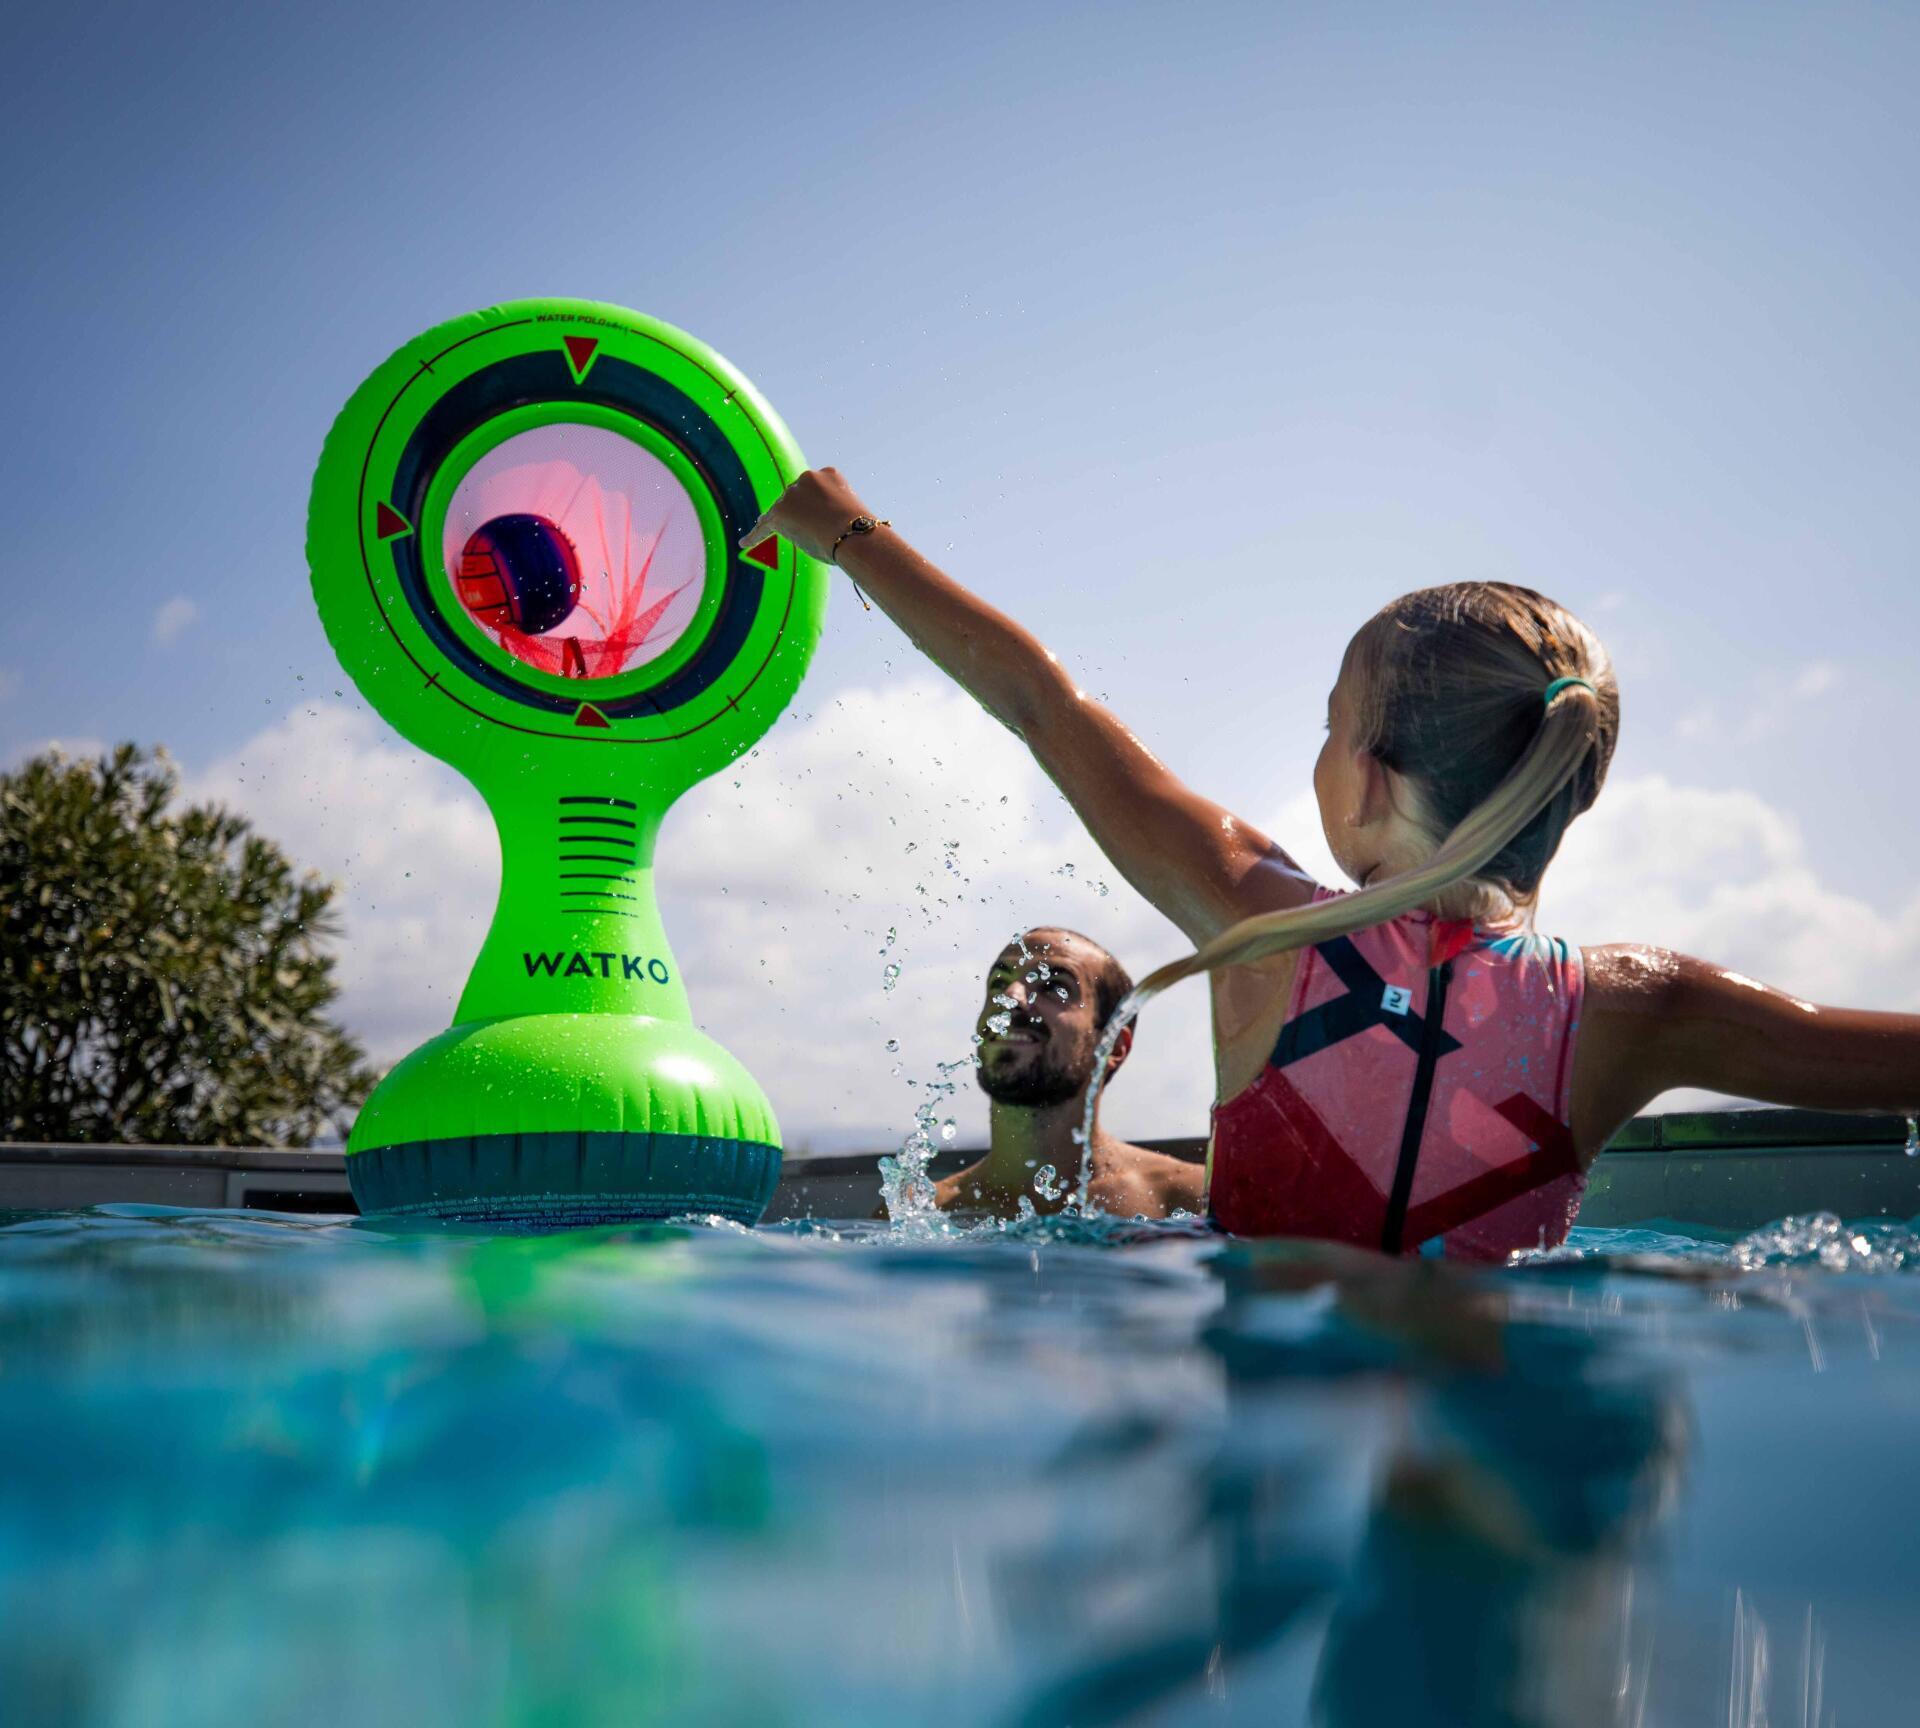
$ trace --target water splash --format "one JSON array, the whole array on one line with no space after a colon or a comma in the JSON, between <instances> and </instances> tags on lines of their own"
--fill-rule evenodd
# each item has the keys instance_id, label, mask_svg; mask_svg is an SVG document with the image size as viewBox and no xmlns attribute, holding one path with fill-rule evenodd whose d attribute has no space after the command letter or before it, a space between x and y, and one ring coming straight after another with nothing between
<instances>
[{"instance_id":1,"label":"water splash","mask_svg":"<svg viewBox=\"0 0 1920 1728\"><path fill-rule=\"evenodd\" d=\"M935 1186L926 1168L932 1150L931 1141L925 1140L918 1121L898 1154L883 1157L879 1163L883 1204L889 1221L896 1229L912 1232L937 1220L939 1216Z\"/></svg>"},{"instance_id":2,"label":"water splash","mask_svg":"<svg viewBox=\"0 0 1920 1728\"><path fill-rule=\"evenodd\" d=\"M1893 1273L1912 1268L1920 1271L1920 1236L1903 1223L1876 1220L1847 1224L1831 1211L1786 1217L1747 1235L1729 1249L1727 1258L1742 1270L1813 1265L1835 1272Z\"/></svg>"},{"instance_id":3,"label":"water splash","mask_svg":"<svg viewBox=\"0 0 1920 1728\"><path fill-rule=\"evenodd\" d=\"M1908 1132L1904 1146L1904 1151L1908 1157L1920 1157L1920 1118L1907 1117Z\"/></svg>"},{"instance_id":4,"label":"water splash","mask_svg":"<svg viewBox=\"0 0 1920 1728\"><path fill-rule=\"evenodd\" d=\"M927 1169L941 1142L954 1139L958 1125L952 1117L941 1114L961 1085L955 1077L978 1066L978 1054L970 1054L937 1065L936 1078L924 1083L924 1095L914 1111L914 1122L898 1152L880 1159L882 1198L888 1218L897 1230L923 1237L946 1222L937 1205L936 1186Z\"/></svg>"},{"instance_id":5,"label":"water splash","mask_svg":"<svg viewBox=\"0 0 1920 1728\"><path fill-rule=\"evenodd\" d=\"M1157 992L1136 988L1123 998L1104 1029L1096 1046L1092 1072L1077 1141L1081 1149L1074 1208L1085 1214L1090 1208L1091 1159L1099 1097L1106 1081L1110 1061L1121 1036L1133 1024L1146 1004Z\"/></svg>"}]
</instances>

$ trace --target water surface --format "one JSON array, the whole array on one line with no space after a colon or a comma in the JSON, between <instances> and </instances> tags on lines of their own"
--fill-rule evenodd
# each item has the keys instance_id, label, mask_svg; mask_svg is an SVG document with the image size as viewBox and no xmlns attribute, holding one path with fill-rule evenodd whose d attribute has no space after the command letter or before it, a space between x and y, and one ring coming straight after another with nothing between
<instances>
[{"instance_id":1,"label":"water surface","mask_svg":"<svg viewBox=\"0 0 1920 1728\"><path fill-rule=\"evenodd\" d=\"M1500 1272L1243 1243L1172 1227L1033 1225L914 1242L880 1229L659 1227L536 1238L384 1231L365 1223L120 1207L0 1219L0 1720L94 1725L330 1724L1508 1723L1903 1723L1920 1688L1912 1529L1920 1396L1920 1258L1904 1230L1799 1224L1734 1243L1588 1229L1561 1254Z\"/></svg>"}]
</instances>

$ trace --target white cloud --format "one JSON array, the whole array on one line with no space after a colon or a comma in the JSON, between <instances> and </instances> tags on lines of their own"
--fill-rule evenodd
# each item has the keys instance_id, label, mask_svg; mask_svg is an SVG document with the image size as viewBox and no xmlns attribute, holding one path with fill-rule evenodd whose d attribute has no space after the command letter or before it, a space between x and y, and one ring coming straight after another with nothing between
<instances>
[{"instance_id":1,"label":"white cloud","mask_svg":"<svg viewBox=\"0 0 1920 1728\"><path fill-rule=\"evenodd\" d=\"M1735 704L1731 715L1724 715L1720 706L1710 699L1691 704L1673 723L1676 737L1695 744L1727 734L1747 744L1773 739L1804 722L1789 705L1777 699L1778 682L1755 683L1744 700ZM1842 684L1843 668L1833 660L1819 659L1804 664L1784 682L1785 693L1796 703L1817 701Z\"/></svg>"},{"instance_id":2,"label":"white cloud","mask_svg":"<svg viewBox=\"0 0 1920 1728\"><path fill-rule=\"evenodd\" d=\"M924 681L832 696L814 713L789 714L752 755L698 788L668 818L656 856L662 913L701 1023L747 1064L771 1094L793 1146L897 1144L937 1063L965 1054L985 964L1014 929L1049 921L1079 928L1114 948L1137 973L1183 949L1180 935L1116 877L1019 744L952 687ZM499 870L490 816L464 783L358 710L325 704L294 714L191 782L245 810L300 860L343 880L342 1015L382 1058L398 1056L445 1025L491 914ZM1631 938L1701 954L1816 1000L1920 1008L1920 901L1882 909L1822 887L1794 822L1751 793L1682 787L1654 777L1612 783L1596 811L1576 825L1547 883L1542 926L1583 944ZM1150 1007L1136 1056L1112 1093L1108 1119L1117 1132L1144 1136L1203 1132L1211 1086L1205 989L1194 982ZM1269 826L1303 865L1337 881L1306 792ZM954 1100L961 1139L982 1137L985 1111L971 1087ZM903 966L896 989L882 988L886 960Z\"/></svg>"},{"instance_id":3,"label":"white cloud","mask_svg":"<svg viewBox=\"0 0 1920 1728\"><path fill-rule=\"evenodd\" d=\"M1824 694L1839 682L1840 668L1831 660L1816 660L1805 666L1797 676L1792 687L1792 693L1798 698L1811 699Z\"/></svg>"},{"instance_id":4,"label":"white cloud","mask_svg":"<svg viewBox=\"0 0 1920 1728\"><path fill-rule=\"evenodd\" d=\"M1903 1010L1920 1009L1920 893L1899 907L1880 907L1822 885L1798 823L1752 792L1676 786L1660 775L1610 784L1595 810L1572 827L1543 892L1541 925L1585 945L1630 939L1673 948L1718 962L1814 1001Z\"/></svg>"},{"instance_id":5,"label":"white cloud","mask_svg":"<svg viewBox=\"0 0 1920 1728\"><path fill-rule=\"evenodd\" d=\"M156 611L151 625L151 639L155 645L163 647L171 645L197 618L199 609L194 601L182 596L176 596L164 602Z\"/></svg>"},{"instance_id":6,"label":"white cloud","mask_svg":"<svg viewBox=\"0 0 1920 1728\"><path fill-rule=\"evenodd\" d=\"M398 738L364 710L316 704L291 715L182 785L187 799L213 798L243 811L299 863L340 882L345 931L337 974L344 991L337 1012L381 1059L395 1058L445 1026L491 915L498 884L498 851L493 826L482 802L448 769Z\"/></svg>"},{"instance_id":7,"label":"white cloud","mask_svg":"<svg viewBox=\"0 0 1920 1728\"><path fill-rule=\"evenodd\" d=\"M1822 884L1798 823L1751 792L1676 786L1660 775L1610 784L1593 812L1576 823L1547 879L1541 907L1541 927L1588 947L1618 940L1643 942L1706 958L1812 1001L1905 1011L1920 1009L1920 892L1896 907L1877 906ZM1670 1093L1662 1107L1684 1107L1711 1102L1707 1094Z\"/></svg>"},{"instance_id":8,"label":"white cloud","mask_svg":"<svg viewBox=\"0 0 1920 1728\"><path fill-rule=\"evenodd\" d=\"M1717 731L1719 723L1718 714L1714 705L1709 702L1695 705L1679 718L1674 727L1678 736L1689 741L1697 741L1710 737Z\"/></svg>"},{"instance_id":9,"label":"white cloud","mask_svg":"<svg viewBox=\"0 0 1920 1728\"><path fill-rule=\"evenodd\" d=\"M1180 936L1107 868L1021 747L960 693L923 683L832 697L817 714L789 715L751 755L697 789L668 817L655 860L662 913L700 1022L748 1065L772 1096L792 1145L894 1145L905 1132L936 1064L966 1054L985 966L1015 928L1051 921L1087 930L1140 970L1181 950ZM484 804L455 774L399 740L367 712L329 704L302 709L190 781L188 796L214 796L246 812L296 858L342 882L341 1015L382 1059L392 1059L445 1026L491 915L498 879L497 846ZM1110 1117L1117 1131L1150 1134L1205 1131L1208 1056L1204 990L1162 1004L1114 1096ZM962 1139L984 1136L984 1107L970 1088L953 1099ZM891 928L898 934L886 957L903 967L894 991L883 990L881 949Z\"/></svg>"}]
</instances>

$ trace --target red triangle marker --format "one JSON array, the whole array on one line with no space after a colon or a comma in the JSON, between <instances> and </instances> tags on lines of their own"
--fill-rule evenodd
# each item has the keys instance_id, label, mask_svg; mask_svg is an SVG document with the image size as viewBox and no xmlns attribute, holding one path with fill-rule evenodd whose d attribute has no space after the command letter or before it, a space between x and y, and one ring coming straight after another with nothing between
<instances>
[{"instance_id":1,"label":"red triangle marker","mask_svg":"<svg viewBox=\"0 0 1920 1728\"><path fill-rule=\"evenodd\" d=\"M586 727L602 729L610 729L610 722L604 714L592 705L583 703L577 711L574 720L575 727Z\"/></svg>"},{"instance_id":2,"label":"red triangle marker","mask_svg":"<svg viewBox=\"0 0 1920 1728\"><path fill-rule=\"evenodd\" d=\"M771 537L747 550L743 555L746 559L769 569L776 569L779 553L779 542L777 537Z\"/></svg>"},{"instance_id":3,"label":"red triangle marker","mask_svg":"<svg viewBox=\"0 0 1920 1728\"><path fill-rule=\"evenodd\" d=\"M413 532L411 524L387 503L378 502L376 512L376 534L379 539L386 540Z\"/></svg>"},{"instance_id":4,"label":"red triangle marker","mask_svg":"<svg viewBox=\"0 0 1920 1728\"><path fill-rule=\"evenodd\" d=\"M582 381L592 363L599 345L599 339L585 336L565 336L563 341L576 381Z\"/></svg>"}]
</instances>

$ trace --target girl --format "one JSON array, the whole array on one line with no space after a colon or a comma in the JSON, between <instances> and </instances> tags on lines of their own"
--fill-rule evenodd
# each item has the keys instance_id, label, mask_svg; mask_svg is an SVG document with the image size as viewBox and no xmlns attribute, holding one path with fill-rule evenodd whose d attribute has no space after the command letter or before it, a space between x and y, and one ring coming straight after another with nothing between
<instances>
[{"instance_id":1,"label":"girl","mask_svg":"<svg viewBox=\"0 0 1920 1728\"><path fill-rule=\"evenodd\" d=\"M1592 1160L1624 1123L1662 1091L1687 1085L1813 1109L1908 1111L1920 1108L1920 1016L1815 1007L1700 960L1632 944L1581 950L1531 934L1531 908L1567 825L1597 798L1617 738L1620 699L1604 648L1575 617L1530 589L1470 582L1412 593L1382 609L1349 644L1332 691L1314 786L1327 841L1357 893L1318 888L1273 841L1176 780L1112 714L1082 694L1038 640L948 578L869 513L834 468L803 474L741 543L784 534L813 556L838 562L928 655L1025 742L1112 862L1199 950L1142 982L1150 990L1201 970L1212 974L1216 1094L1209 1168L1210 1211L1235 1233L1311 1235L1383 1249L1488 1258L1565 1240Z\"/></svg>"}]
</instances>

